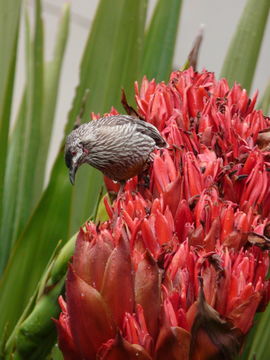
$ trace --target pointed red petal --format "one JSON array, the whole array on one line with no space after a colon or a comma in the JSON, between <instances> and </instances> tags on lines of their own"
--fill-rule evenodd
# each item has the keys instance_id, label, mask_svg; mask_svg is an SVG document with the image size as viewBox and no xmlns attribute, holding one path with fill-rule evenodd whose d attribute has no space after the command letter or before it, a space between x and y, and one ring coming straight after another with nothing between
<instances>
[{"instance_id":1,"label":"pointed red petal","mask_svg":"<svg viewBox=\"0 0 270 360\"><path fill-rule=\"evenodd\" d=\"M149 219L144 218L141 225L142 236L145 246L145 248L149 250L154 257L158 252L160 247L157 240L154 235L150 224Z\"/></svg>"},{"instance_id":2,"label":"pointed red petal","mask_svg":"<svg viewBox=\"0 0 270 360\"><path fill-rule=\"evenodd\" d=\"M66 304L61 295L59 298L59 303L62 310L62 312L60 315L59 320L52 319L55 323L57 328L58 338L58 344L64 356L64 360L76 360L80 357L76 349L71 332L69 322L69 318L66 307Z\"/></svg>"},{"instance_id":3,"label":"pointed red petal","mask_svg":"<svg viewBox=\"0 0 270 360\"><path fill-rule=\"evenodd\" d=\"M184 229L186 224L188 223L192 223L193 221L193 215L188 205L186 200L182 200L179 204L175 216L175 230L181 242L185 240L185 234L186 236Z\"/></svg>"},{"instance_id":4,"label":"pointed red petal","mask_svg":"<svg viewBox=\"0 0 270 360\"><path fill-rule=\"evenodd\" d=\"M200 359L204 360L215 359L234 359L240 348L240 333L228 323L220 318L219 314L206 302L202 286L202 280L200 290L196 316L193 322L191 333L192 335L190 360L195 360Z\"/></svg>"},{"instance_id":5,"label":"pointed red petal","mask_svg":"<svg viewBox=\"0 0 270 360\"><path fill-rule=\"evenodd\" d=\"M179 203L182 198L182 180L180 176L180 174L173 182L169 184L163 194L164 201L164 205L169 207L173 215L175 215L177 208Z\"/></svg>"},{"instance_id":6,"label":"pointed red petal","mask_svg":"<svg viewBox=\"0 0 270 360\"><path fill-rule=\"evenodd\" d=\"M78 276L75 273L72 267L70 267L68 273L66 286L67 308L70 319L70 327L74 342L82 357L86 359L91 359L95 357L95 354L99 347L110 338L115 336L115 328L107 306L99 292L85 282Z\"/></svg>"},{"instance_id":7,"label":"pointed red petal","mask_svg":"<svg viewBox=\"0 0 270 360\"><path fill-rule=\"evenodd\" d=\"M242 331L242 333L246 334L252 325L253 323L254 316L259 304L261 299L261 295L257 292L255 292L250 296L249 295L248 299L243 299L239 305L239 306L235 307L228 316L230 320L234 325L234 326Z\"/></svg>"},{"instance_id":8,"label":"pointed red petal","mask_svg":"<svg viewBox=\"0 0 270 360\"><path fill-rule=\"evenodd\" d=\"M156 186L159 193L164 192L167 186L170 182L166 164L160 156L156 156L153 165L153 172Z\"/></svg>"},{"instance_id":9,"label":"pointed red petal","mask_svg":"<svg viewBox=\"0 0 270 360\"><path fill-rule=\"evenodd\" d=\"M132 268L130 254L128 247L123 238L120 238L119 243L113 251L110 256L107 263L104 275L101 293L103 297L108 305L117 324L117 325L121 327L125 312L129 312L132 313L134 309L134 281L132 273Z\"/></svg>"},{"instance_id":10,"label":"pointed red petal","mask_svg":"<svg viewBox=\"0 0 270 360\"><path fill-rule=\"evenodd\" d=\"M173 233L171 228L170 227L166 218L160 211L157 211L155 223L155 231L157 239L157 240L161 246L162 245L169 242L172 238Z\"/></svg>"},{"instance_id":11,"label":"pointed red petal","mask_svg":"<svg viewBox=\"0 0 270 360\"><path fill-rule=\"evenodd\" d=\"M159 335L156 346L156 355L155 359L158 360L170 359L171 360L189 360L190 342L191 337L189 333L183 329L179 327L163 327L160 332Z\"/></svg>"},{"instance_id":12,"label":"pointed red petal","mask_svg":"<svg viewBox=\"0 0 270 360\"><path fill-rule=\"evenodd\" d=\"M138 268L135 275L135 297L136 303L142 305L144 311L144 315L146 322L147 328L151 336L155 339L157 334L158 329L158 325L160 310L160 275L158 267L155 261L149 253L150 252L146 252L143 260L138 264Z\"/></svg>"},{"instance_id":13,"label":"pointed red petal","mask_svg":"<svg viewBox=\"0 0 270 360\"><path fill-rule=\"evenodd\" d=\"M95 237L92 242L88 240L82 230L79 234L77 239L75 252L73 258L73 266L74 270L78 276L90 285L99 290L100 290L102 282L104 272L107 261L112 250L112 246L109 245L109 243L104 241L101 236L95 234Z\"/></svg>"},{"instance_id":14,"label":"pointed red petal","mask_svg":"<svg viewBox=\"0 0 270 360\"><path fill-rule=\"evenodd\" d=\"M98 353L98 359L103 360L150 360L152 359L142 346L135 344L131 344L127 341L118 333L115 340L111 340L106 344L104 344Z\"/></svg>"}]
</instances>

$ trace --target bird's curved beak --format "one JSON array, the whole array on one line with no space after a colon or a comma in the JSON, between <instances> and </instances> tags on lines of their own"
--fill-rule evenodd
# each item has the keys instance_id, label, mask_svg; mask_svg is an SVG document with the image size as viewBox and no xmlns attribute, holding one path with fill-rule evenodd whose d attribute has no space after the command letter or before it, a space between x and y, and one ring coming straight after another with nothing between
<instances>
[{"instance_id":1,"label":"bird's curved beak","mask_svg":"<svg viewBox=\"0 0 270 360\"><path fill-rule=\"evenodd\" d=\"M75 177L77 170L78 166L76 164L72 164L70 168L69 169L69 176L71 184L74 185L75 181Z\"/></svg>"},{"instance_id":2,"label":"bird's curved beak","mask_svg":"<svg viewBox=\"0 0 270 360\"><path fill-rule=\"evenodd\" d=\"M71 184L74 185L75 181L75 177L78 167L81 165L82 161L82 154L83 154L82 150L79 149L73 157L72 156L69 151L68 156L66 156L66 163L69 169L69 176Z\"/></svg>"}]
</instances>

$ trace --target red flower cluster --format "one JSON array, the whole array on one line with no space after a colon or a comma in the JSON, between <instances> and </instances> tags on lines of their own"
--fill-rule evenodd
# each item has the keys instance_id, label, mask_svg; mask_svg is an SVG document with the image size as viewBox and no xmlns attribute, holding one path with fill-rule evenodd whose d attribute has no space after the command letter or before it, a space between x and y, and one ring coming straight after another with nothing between
<instances>
[{"instance_id":1,"label":"red flower cluster","mask_svg":"<svg viewBox=\"0 0 270 360\"><path fill-rule=\"evenodd\" d=\"M196 73L191 68L186 71L172 73L168 84L143 79L141 87L135 86L139 115L159 129L171 147L156 153L152 167L140 179L134 178L127 183L124 195L111 205L106 198L105 204L110 220L97 226L92 223L86 223L79 233L72 265L69 270L66 285L66 302L61 298L62 313L57 323L60 347L66 360L90 359L180 359L184 360L233 359L240 350L243 338L250 328L256 311L263 310L269 299L269 281L265 280L269 267L268 247L270 234L270 156L268 143L270 120L254 109L257 93L251 101L238 84L230 90L226 80L216 81L213 74L208 72ZM117 185L106 178L107 187L110 191L117 190Z\"/></svg>"}]
</instances>

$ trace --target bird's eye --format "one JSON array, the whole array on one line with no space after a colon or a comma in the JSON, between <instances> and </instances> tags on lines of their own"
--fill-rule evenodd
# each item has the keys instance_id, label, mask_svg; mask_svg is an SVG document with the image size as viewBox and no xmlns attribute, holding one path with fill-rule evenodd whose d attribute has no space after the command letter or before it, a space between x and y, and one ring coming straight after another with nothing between
<instances>
[{"instance_id":1,"label":"bird's eye","mask_svg":"<svg viewBox=\"0 0 270 360\"><path fill-rule=\"evenodd\" d=\"M75 156L76 155L76 151L74 151L70 153L72 154L70 155Z\"/></svg>"},{"instance_id":2,"label":"bird's eye","mask_svg":"<svg viewBox=\"0 0 270 360\"><path fill-rule=\"evenodd\" d=\"M89 151L86 147L83 142L80 142L79 145L82 150L84 154L89 154Z\"/></svg>"}]
</instances>

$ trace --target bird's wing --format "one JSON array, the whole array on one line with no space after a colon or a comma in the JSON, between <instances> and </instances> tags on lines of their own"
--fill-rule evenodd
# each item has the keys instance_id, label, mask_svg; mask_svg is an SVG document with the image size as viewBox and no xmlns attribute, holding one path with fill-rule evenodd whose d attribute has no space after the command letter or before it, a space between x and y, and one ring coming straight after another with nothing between
<instances>
[{"instance_id":1,"label":"bird's wing","mask_svg":"<svg viewBox=\"0 0 270 360\"><path fill-rule=\"evenodd\" d=\"M119 125L124 125L129 124L134 122L133 120L137 118L131 116L125 115L114 115L112 116L108 116L100 118L91 122L94 126L95 128L100 127L106 126L111 127Z\"/></svg>"},{"instance_id":2,"label":"bird's wing","mask_svg":"<svg viewBox=\"0 0 270 360\"><path fill-rule=\"evenodd\" d=\"M147 122L143 121L139 119L136 119L136 120L137 130L138 131L143 134L147 135L152 138L155 142L157 147L163 148L168 146L167 145L167 144L163 137L162 137L157 129L151 124Z\"/></svg>"},{"instance_id":3,"label":"bird's wing","mask_svg":"<svg viewBox=\"0 0 270 360\"><path fill-rule=\"evenodd\" d=\"M103 124L103 126L95 126L90 129L88 136L85 136L81 141L82 146L83 144L84 149L92 152L93 147L95 152L98 149L103 147L105 148L109 148L120 145L121 142L125 142L129 143L131 137L135 130L131 125L126 123L123 125L113 125ZM96 121L98 120L93 120Z\"/></svg>"},{"instance_id":4,"label":"bird's wing","mask_svg":"<svg viewBox=\"0 0 270 360\"><path fill-rule=\"evenodd\" d=\"M153 139L158 147L166 147L167 145L166 141L163 138L160 134L156 127L151 124L140 119L132 116L126 115L114 115L116 116L111 116L102 118L95 120L97 123L98 127L104 126L113 127L115 126L131 124L135 126L137 131L143 134L147 135Z\"/></svg>"}]
</instances>

